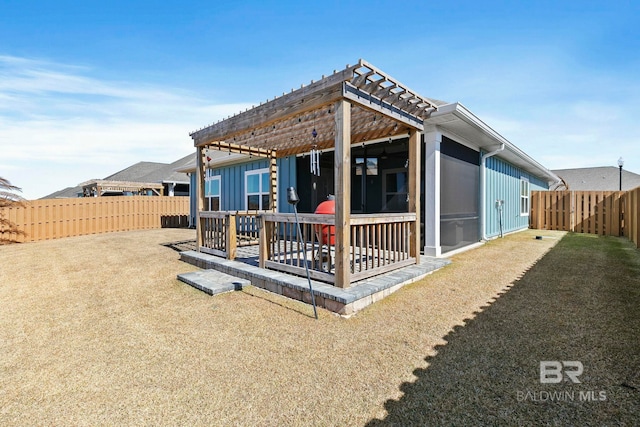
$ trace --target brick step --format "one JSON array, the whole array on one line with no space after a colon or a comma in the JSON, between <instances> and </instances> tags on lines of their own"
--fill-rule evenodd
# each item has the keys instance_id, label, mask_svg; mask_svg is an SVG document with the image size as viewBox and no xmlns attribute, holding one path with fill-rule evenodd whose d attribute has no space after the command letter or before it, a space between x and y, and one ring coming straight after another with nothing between
<instances>
[{"instance_id":1,"label":"brick step","mask_svg":"<svg viewBox=\"0 0 640 427\"><path fill-rule=\"evenodd\" d=\"M244 286L250 285L250 281L236 277L214 270L203 270L179 274L178 279L183 282L210 295L215 295L236 290L242 290L243 285Z\"/></svg>"}]
</instances>

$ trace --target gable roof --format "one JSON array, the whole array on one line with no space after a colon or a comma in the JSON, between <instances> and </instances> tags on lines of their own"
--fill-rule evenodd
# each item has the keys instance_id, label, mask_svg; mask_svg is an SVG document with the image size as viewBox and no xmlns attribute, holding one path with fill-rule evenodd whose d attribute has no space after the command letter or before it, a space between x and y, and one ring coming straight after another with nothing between
<instances>
[{"instance_id":1,"label":"gable roof","mask_svg":"<svg viewBox=\"0 0 640 427\"><path fill-rule=\"evenodd\" d=\"M113 181L118 181L141 182L143 177L153 174L167 165L166 163L150 162L141 161L104 178L104 180Z\"/></svg>"},{"instance_id":2,"label":"gable roof","mask_svg":"<svg viewBox=\"0 0 640 427\"><path fill-rule=\"evenodd\" d=\"M77 186L73 187L66 187L65 189L59 190L55 192L41 198L42 199L48 199L71 198L76 198L80 194L82 194L83 190L82 186Z\"/></svg>"},{"instance_id":3,"label":"gable roof","mask_svg":"<svg viewBox=\"0 0 640 427\"><path fill-rule=\"evenodd\" d=\"M618 167L612 166L580 168L554 170L553 172L565 180L569 190L588 191L618 191L620 183L620 171ZM622 191L628 191L640 186L640 175L623 169L622 172Z\"/></svg>"}]
</instances>

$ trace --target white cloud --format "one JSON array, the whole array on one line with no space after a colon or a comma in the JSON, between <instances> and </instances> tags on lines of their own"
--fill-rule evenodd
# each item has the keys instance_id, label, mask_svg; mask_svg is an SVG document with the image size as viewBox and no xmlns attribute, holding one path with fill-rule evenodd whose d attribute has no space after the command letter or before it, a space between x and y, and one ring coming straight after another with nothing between
<instances>
[{"instance_id":1,"label":"white cloud","mask_svg":"<svg viewBox=\"0 0 640 427\"><path fill-rule=\"evenodd\" d=\"M0 144L2 155L0 162L0 174L23 189L25 198L37 198L68 186L73 186L88 179L103 177L139 161L171 162L193 151L193 147L189 132L248 107L244 104L213 104L195 94L176 88L164 88L130 82L118 82L99 79L85 74L91 71L85 68L14 57L0 56L0 123Z\"/></svg>"}]
</instances>

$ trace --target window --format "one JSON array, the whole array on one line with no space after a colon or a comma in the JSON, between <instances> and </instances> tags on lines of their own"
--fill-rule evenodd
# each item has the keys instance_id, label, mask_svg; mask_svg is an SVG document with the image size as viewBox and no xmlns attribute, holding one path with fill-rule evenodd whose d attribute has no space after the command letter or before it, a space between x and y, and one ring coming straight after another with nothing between
<instances>
[{"instance_id":1,"label":"window","mask_svg":"<svg viewBox=\"0 0 640 427\"><path fill-rule=\"evenodd\" d=\"M266 210L270 209L270 176L269 169L261 169L259 170L247 171L245 174L245 193L246 195L245 206L247 210Z\"/></svg>"},{"instance_id":2,"label":"window","mask_svg":"<svg viewBox=\"0 0 640 427\"><path fill-rule=\"evenodd\" d=\"M526 178L522 177L520 183L520 216L529 216L530 208L530 201L529 197L530 191L530 181Z\"/></svg>"},{"instance_id":3,"label":"window","mask_svg":"<svg viewBox=\"0 0 640 427\"><path fill-rule=\"evenodd\" d=\"M383 172L383 211L394 212L406 212L408 208L408 177L407 170L403 168L398 169L391 169Z\"/></svg>"},{"instance_id":4,"label":"window","mask_svg":"<svg viewBox=\"0 0 640 427\"><path fill-rule=\"evenodd\" d=\"M208 201L208 211L219 211L221 202L221 176L217 175L213 175L213 171L209 168L206 172L205 181L205 196Z\"/></svg>"},{"instance_id":5,"label":"window","mask_svg":"<svg viewBox=\"0 0 640 427\"><path fill-rule=\"evenodd\" d=\"M356 166L356 175L360 177L363 173L363 170L366 170L366 175L378 175L378 158L374 158L368 157L369 158L358 157L355 162Z\"/></svg>"}]
</instances>

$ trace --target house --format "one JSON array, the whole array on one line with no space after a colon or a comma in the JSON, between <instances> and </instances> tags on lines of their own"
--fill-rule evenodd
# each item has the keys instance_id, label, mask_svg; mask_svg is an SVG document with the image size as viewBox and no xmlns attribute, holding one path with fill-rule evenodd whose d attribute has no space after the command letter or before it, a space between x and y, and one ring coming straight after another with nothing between
<instances>
[{"instance_id":1,"label":"house","mask_svg":"<svg viewBox=\"0 0 640 427\"><path fill-rule=\"evenodd\" d=\"M533 159L477 117L463 105L423 97L362 59L357 64L241 113L191 133L197 153L194 180L198 245L199 251L220 251L210 246L222 220L214 211L262 211L259 217L261 234L260 265L272 269L304 275L299 252L307 250L318 259L327 256L330 262L311 263L311 276L346 289L358 280L419 262L421 252L429 256L439 256L502 234L527 228L529 224L530 194L532 190L545 190L559 182L560 178ZM287 187L297 188L303 239L302 250L288 246L299 234L292 227L291 207L285 197ZM316 206L330 195L335 196L335 216L312 215ZM321 249L330 239L329 250Z\"/></svg>"},{"instance_id":2,"label":"house","mask_svg":"<svg viewBox=\"0 0 640 427\"><path fill-rule=\"evenodd\" d=\"M596 191L619 191L621 183L622 191L628 191L636 188L640 186L640 175L614 166L605 166L603 167L595 167L552 170L555 174L562 178L563 182L557 189L559 190Z\"/></svg>"},{"instance_id":3,"label":"house","mask_svg":"<svg viewBox=\"0 0 640 427\"><path fill-rule=\"evenodd\" d=\"M75 187L69 187L46 196L41 199L60 198L68 198L88 196L140 195L189 196L189 175L178 171L194 161L195 155L191 154L171 163L145 162L139 162L102 179L93 179L82 183Z\"/></svg>"}]
</instances>

